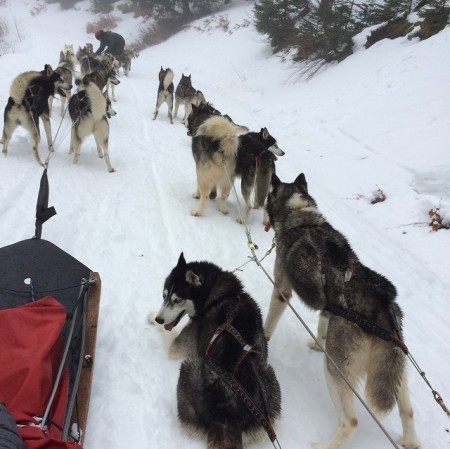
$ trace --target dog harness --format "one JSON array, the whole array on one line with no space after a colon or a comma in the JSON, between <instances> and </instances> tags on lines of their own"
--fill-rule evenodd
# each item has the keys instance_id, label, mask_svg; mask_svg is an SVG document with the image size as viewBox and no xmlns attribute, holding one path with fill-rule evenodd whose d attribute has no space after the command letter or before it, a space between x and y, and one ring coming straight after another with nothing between
<instances>
[{"instance_id":1,"label":"dog harness","mask_svg":"<svg viewBox=\"0 0 450 449\"><path fill-rule=\"evenodd\" d=\"M345 272L343 278L343 305L329 302L328 298L323 310L353 323L368 333L376 336L386 341L391 342L397 346L407 355L409 352L407 347L403 341L401 330L396 318L392 305L389 306L389 313L395 332L390 331L380 326L376 323L353 309L353 302L351 298L351 290L350 281L356 270L355 261L355 257L350 257L349 266ZM322 283L325 285L328 268L328 260L316 235L311 232L311 240L316 250L321 268Z\"/></svg>"},{"instance_id":2,"label":"dog harness","mask_svg":"<svg viewBox=\"0 0 450 449\"><path fill-rule=\"evenodd\" d=\"M267 410L262 411L241 383L235 378L240 365L250 353L259 354L261 353L254 349L251 345L247 343L237 329L231 323L236 310L239 306L241 297L239 294L237 304L233 312L226 322L218 327L212 337L205 352L205 360L206 366L230 387L242 401L249 411L265 430L273 444L276 439L276 434L271 423ZM216 340L223 332L227 332L236 339L242 348L242 351L231 373L214 361L210 352ZM262 382L257 378L258 384L265 407L266 405L266 391Z\"/></svg>"}]
</instances>

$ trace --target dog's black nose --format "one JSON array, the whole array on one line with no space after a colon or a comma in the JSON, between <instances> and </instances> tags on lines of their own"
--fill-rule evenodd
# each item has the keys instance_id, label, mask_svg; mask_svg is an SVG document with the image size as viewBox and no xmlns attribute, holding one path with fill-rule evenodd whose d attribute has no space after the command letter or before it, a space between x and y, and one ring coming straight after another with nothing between
<instances>
[{"instance_id":1,"label":"dog's black nose","mask_svg":"<svg viewBox=\"0 0 450 449\"><path fill-rule=\"evenodd\" d=\"M156 322L161 325L164 323L164 319L157 316L155 319Z\"/></svg>"}]
</instances>

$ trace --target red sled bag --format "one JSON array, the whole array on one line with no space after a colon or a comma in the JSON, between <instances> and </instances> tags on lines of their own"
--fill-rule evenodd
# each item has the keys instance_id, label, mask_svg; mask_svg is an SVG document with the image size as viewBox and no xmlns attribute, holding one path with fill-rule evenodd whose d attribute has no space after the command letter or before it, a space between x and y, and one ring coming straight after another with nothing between
<instances>
[{"instance_id":1,"label":"red sled bag","mask_svg":"<svg viewBox=\"0 0 450 449\"><path fill-rule=\"evenodd\" d=\"M26 449L81 449L80 445L62 440L62 433L69 391L69 377L66 365L62 370L58 387L55 393L46 424L42 426L42 420L52 396L52 392L58 375L58 371L62 357L62 348L63 344L61 334L66 321L66 311L64 306L51 296L47 296L39 300L14 308L0 310L0 399L15 419L20 433L24 441Z\"/></svg>"}]
</instances>

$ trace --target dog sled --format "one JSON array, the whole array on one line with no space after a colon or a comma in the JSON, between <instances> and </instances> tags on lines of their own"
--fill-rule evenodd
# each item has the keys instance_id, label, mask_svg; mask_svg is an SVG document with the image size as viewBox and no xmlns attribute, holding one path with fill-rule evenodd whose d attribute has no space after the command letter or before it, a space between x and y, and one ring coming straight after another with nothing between
<instances>
[{"instance_id":1,"label":"dog sled","mask_svg":"<svg viewBox=\"0 0 450 449\"><path fill-rule=\"evenodd\" d=\"M56 213L54 208L48 208L48 190L47 169L45 168L41 181L36 210L35 237L0 248L0 447L35 449L78 449L82 446L86 428L93 372L101 283L99 275L51 242L41 239L42 224Z\"/></svg>"}]
</instances>

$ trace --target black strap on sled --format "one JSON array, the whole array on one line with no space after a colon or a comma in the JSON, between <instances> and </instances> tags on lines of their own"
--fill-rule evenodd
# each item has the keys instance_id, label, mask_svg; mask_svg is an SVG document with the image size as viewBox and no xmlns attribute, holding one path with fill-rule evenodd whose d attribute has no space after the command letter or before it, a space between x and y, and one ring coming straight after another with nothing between
<instances>
[{"instance_id":1,"label":"black strap on sled","mask_svg":"<svg viewBox=\"0 0 450 449\"><path fill-rule=\"evenodd\" d=\"M54 207L48 207L49 195L49 186L47 174L47 168L45 168L41 178L36 207L36 214L35 233L34 238L41 239L42 226L45 222L56 214L56 211Z\"/></svg>"},{"instance_id":2,"label":"black strap on sled","mask_svg":"<svg viewBox=\"0 0 450 449\"><path fill-rule=\"evenodd\" d=\"M255 418L265 430L273 444L277 439L277 437L268 415L267 411L263 412L253 400L242 384L235 377L238 369L243 360L251 353L260 354L251 345L247 343L237 329L231 323L234 313L239 306L241 298L242 297L238 296L238 302L235 307L233 312L226 322L218 327L212 337L205 352L205 365L230 387L242 401ZM210 351L216 340L222 332L227 332L233 336L239 343L242 347L242 352L232 372L227 371L213 360L210 354ZM264 406L267 404L266 397L266 392L263 384L257 376L258 385L263 399Z\"/></svg>"}]
</instances>

